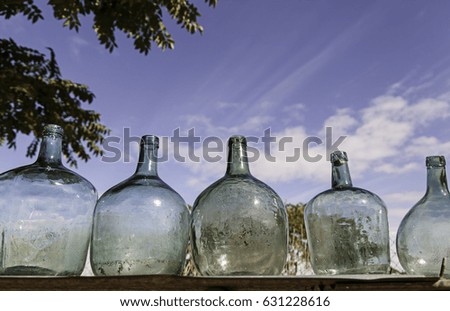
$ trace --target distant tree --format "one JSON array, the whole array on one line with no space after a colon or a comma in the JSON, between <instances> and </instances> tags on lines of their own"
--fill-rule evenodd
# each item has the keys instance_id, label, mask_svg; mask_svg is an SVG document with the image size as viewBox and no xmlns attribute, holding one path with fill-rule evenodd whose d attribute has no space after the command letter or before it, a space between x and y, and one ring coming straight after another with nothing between
<instances>
[{"instance_id":1,"label":"distant tree","mask_svg":"<svg viewBox=\"0 0 450 311\"><path fill-rule=\"evenodd\" d=\"M89 89L88 86L63 79L53 50L48 48L49 56L36 50L19 45L11 38L0 38L0 146L5 145L9 148L16 148L16 138L18 134L34 135L34 139L28 147L26 155L30 157L35 156L44 124L52 123L61 125L65 131L63 151L70 166L77 166L77 158L86 161L90 160L90 154L97 156L102 154L101 144L105 135L109 134L109 129L100 122L100 113L82 108L83 103L91 104L95 96ZM54 18L63 21L63 26L78 31L81 26L80 17L93 15L93 28L101 45L111 52L117 47L116 31L122 32L132 39L136 50L147 55L154 43L161 50L174 49L174 41L163 21L165 13L190 33L203 32L203 27L196 21L200 14L197 7L186 0L49 0L48 5L52 7ZM42 10L33 0L1 0L0 5L0 15L7 19L17 15L23 15L34 24L43 19ZM218 0L202 0L208 5L214 7Z\"/></svg>"},{"instance_id":2,"label":"distant tree","mask_svg":"<svg viewBox=\"0 0 450 311\"><path fill-rule=\"evenodd\" d=\"M293 275L303 274L312 271L310 265L310 256L307 241L306 229L304 221L304 216L305 204L301 203L294 204L286 203L285 205L288 217L289 231L288 259L284 274Z\"/></svg>"}]
</instances>

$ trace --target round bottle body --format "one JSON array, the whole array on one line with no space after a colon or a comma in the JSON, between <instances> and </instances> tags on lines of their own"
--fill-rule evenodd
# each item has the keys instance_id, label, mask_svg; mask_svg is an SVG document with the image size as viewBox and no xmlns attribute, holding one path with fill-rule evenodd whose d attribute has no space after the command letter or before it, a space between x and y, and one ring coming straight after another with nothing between
<instances>
[{"instance_id":1,"label":"round bottle body","mask_svg":"<svg viewBox=\"0 0 450 311\"><path fill-rule=\"evenodd\" d=\"M386 206L378 196L366 190L354 187L347 187L339 189L330 189L318 195L309 202L305 209L305 221L312 268L316 274L378 274L388 273L390 269L389 232Z\"/></svg>"},{"instance_id":2,"label":"round bottle body","mask_svg":"<svg viewBox=\"0 0 450 311\"><path fill-rule=\"evenodd\" d=\"M82 177L62 166L56 167L44 167L37 164L33 164L8 171L0 176L0 240L0 273L6 275L53 275L76 276L82 273L85 265L92 227L92 217L98 194L92 184Z\"/></svg>"},{"instance_id":3,"label":"round bottle body","mask_svg":"<svg viewBox=\"0 0 450 311\"><path fill-rule=\"evenodd\" d=\"M287 214L281 199L271 188L250 175L238 175L232 176L226 175L206 189L197 199L194 205L192 215L193 219L191 228L193 257L197 270L203 275L221 276L234 275L277 275L281 273L286 262L287 256L288 230Z\"/></svg>"},{"instance_id":4,"label":"round bottle body","mask_svg":"<svg viewBox=\"0 0 450 311\"><path fill-rule=\"evenodd\" d=\"M431 276L435 277L439 275L441 268L443 258L447 258L447 267L444 273L445 277L450 277L450 269L448 266L448 260L450 256L450 197L446 196L442 196L420 200L404 217L399 227L397 235L397 253L402 266L408 274Z\"/></svg>"},{"instance_id":5,"label":"round bottle body","mask_svg":"<svg viewBox=\"0 0 450 311\"><path fill-rule=\"evenodd\" d=\"M443 258L450 259L450 195L447 184L446 169L446 162L444 156L426 156L427 177L427 189L424 196L405 216L400 224L397 234L397 251L400 263L408 274L419 274L429 276L437 276L443 273L446 277L450 277L450 268L440 271L443 266Z\"/></svg>"},{"instance_id":6,"label":"round bottle body","mask_svg":"<svg viewBox=\"0 0 450 311\"><path fill-rule=\"evenodd\" d=\"M180 274L184 266L189 235L190 214L185 202L173 189L156 176L150 177L144 177L135 175L107 191L99 200L95 210L94 222L91 249L91 266L95 275L123 275Z\"/></svg>"}]
</instances>

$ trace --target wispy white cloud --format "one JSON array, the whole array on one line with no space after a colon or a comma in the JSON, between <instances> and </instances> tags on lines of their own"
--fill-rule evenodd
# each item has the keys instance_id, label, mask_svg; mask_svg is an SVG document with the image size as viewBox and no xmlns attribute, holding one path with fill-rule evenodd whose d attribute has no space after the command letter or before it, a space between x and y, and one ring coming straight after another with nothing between
<instances>
[{"instance_id":1,"label":"wispy white cloud","mask_svg":"<svg viewBox=\"0 0 450 311\"><path fill-rule=\"evenodd\" d=\"M425 192L411 191L407 191L403 192L399 192L387 194L384 197L384 199L394 203L404 203L410 204L411 208L415 203L417 203L422 196L423 198L423 196ZM395 206L394 204L392 205Z\"/></svg>"},{"instance_id":2,"label":"wispy white cloud","mask_svg":"<svg viewBox=\"0 0 450 311\"><path fill-rule=\"evenodd\" d=\"M421 156L423 157L427 155L450 155L450 141L443 141L436 137L432 136L420 136L412 140L405 149L405 154L408 154L410 156Z\"/></svg>"},{"instance_id":3,"label":"wispy white cloud","mask_svg":"<svg viewBox=\"0 0 450 311\"><path fill-rule=\"evenodd\" d=\"M315 144L311 144L312 147L308 150L304 149L304 144L309 135L304 127L299 126L297 127L289 127L280 132L272 133L278 143L274 145L271 150L271 154L265 154L261 147L260 152L261 157L254 163L252 163L252 168L256 176L264 180L271 182L286 182L298 179L307 179L311 180L318 179L322 180L322 177L327 176L328 165L323 161L315 161L316 156L324 155L323 148ZM309 162L305 159L305 155L314 159L314 161ZM273 157L272 161L270 157Z\"/></svg>"},{"instance_id":4,"label":"wispy white cloud","mask_svg":"<svg viewBox=\"0 0 450 311\"><path fill-rule=\"evenodd\" d=\"M219 125L212 117L208 117L202 114L196 115L188 115L183 117L183 119L186 123L186 126L190 128L195 128L197 133L202 134L215 133L214 135L225 138L228 136L238 134L247 135L247 134L255 132L255 129L262 129L269 125L273 119L273 116L260 114L248 117L237 123L232 126Z\"/></svg>"},{"instance_id":5,"label":"wispy white cloud","mask_svg":"<svg viewBox=\"0 0 450 311\"><path fill-rule=\"evenodd\" d=\"M324 127L332 127L336 133L347 133L357 126L359 122L356 118L356 113L352 109L348 108L342 108L337 110L336 110L334 114L327 118L324 122Z\"/></svg>"},{"instance_id":6,"label":"wispy white cloud","mask_svg":"<svg viewBox=\"0 0 450 311\"><path fill-rule=\"evenodd\" d=\"M395 230L399 225L401 221L409 210L422 198L426 191L402 191L389 193L383 195L383 200L388 207L388 211L389 217L390 227ZM393 232L396 233L396 231Z\"/></svg>"},{"instance_id":7,"label":"wispy white cloud","mask_svg":"<svg viewBox=\"0 0 450 311\"><path fill-rule=\"evenodd\" d=\"M307 111L306 107L307 106L302 103L297 103L295 104L287 105L282 108L282 113L287 116L283 120L284 124L288 124L292 122L296 122L303 121L305 118L306 111Z\"/></svg>"},{"instance_id":8,"label":"wispy white cloud","mask_svg":"<svg viewBox=\"0 0 450 311\"><path fill-rule=\"evenodd\" d=\"M337 134L348 136L340 148L346 149L357 164L356 169L357 174L362 173L375 163L379 164L383 173L395 171L382 162L387 160L391 163L399 164L399 160L394 157L402 155L401 161L404 172L415 169L416 165L407 162L418 160L406 151L423 147L423 143L417 141L417 134L420 129L430 126L431 123L446 119L450 116L450 104L441 100L431 99L424 99L412 104L402 97L382 96L373 100L369 106L355 113L347 113L340 116L338 120L346 117L352 120L354 126L343 131L337 123L336 128ZM434 148L442 143L436 138L429 137L427 141L429 149ZM334 124L328 122L334 129ZM420 153L423 157L423 148ZM414 155L418 156L417 151Z\"/></svg>"},{"instance_id":9,"label":"wispy white cloud","mask_svg":"<svg viewBox=\"0 0 450 311\"><path fill-rule=\"evenodd\" d=\"M374 168L374 171L377 172L391 174L401 174L412 171L420 169L421 167L419 164L414 162L415 163L407 163L403 165L398 165L390 163L386 163L378 165Z\"/></svg>"},{"instance_id":10,"label":"wispy white cloud","mask_svg":"<svg viewBox=\"0 0 450 311\"><path fill-rule=\"evenodd\" d=\"M80 55L83 48L89 45L88 41L77 35L71 35L73 36L69 37L69 45L71 54L76 60L80 59Z\"/></svg>"},{"instance_id":11,"label":"wispy white cloud","mask_svg":"<svg viewBox=\"0 0 450 311\"><path fill-rule=\"evenodd\" d=\"M398 81L389 86L386 92L387 95L394 96L399 96L409 98L420 96L428 90L443 83L450 85L450 56L442 59L433 64L429 65L426 70L421 69L418 65L414 68Z\"/></svg>"},{"instance_id":12,"label":"wispy white cloud","mask_svg":"<svg viewBox=\"0 0 450 311\"><path fill-rule=\"evenodd\" d=\"M239 103L233 102L229 102L219 101L216 105L217 108L220 109L227 109L232 108L230 109L237 108L240 106Z\"/></svg>"},{"instance_id":13,"label":"wispy white cloud","mask_svg":"<svg viewBox=\"0 0 450 311\"><path fill-rule=\"evenodd\" d=\"M353 30L348 32L345 32L327 45L323 50L294 70L283 79L275 83L273 87L262 94L260 98L267 100L281 99L295 89L296 89L314 74L329 62L336 54L339 50L344 48L353 38Z\"/></svg>"},{"instance_id":14,"label":"wispy white cloud","mask_svg":"<svg viewBox=\"0 0 450 311\"><path fill-rule=\"evenodd\" d=\"M290 71L284 72L284 76L280 79L272 81L270 87L260 94L258 100L276 100L281 101L293 91L297 90L307 82L315 75L329 64L333 62L350 49L357 42L366 35L371 28L377 23L381 12L379 8L373 7L368 10L352 23L345 27L335 36L326 41L327 43L316 47L315 53L310 57L304 60L299 64L292 64Z\"/></svg>"},{"instance_id":15,"label":"wispy white cloud","mask_svg":"<svg viewBox=\"0 0 450 311\"><path fill-rule=\"evenodd\" d=\"M331 127L333 134L332 143L341 136L346 137L338 148L347 152L350 158L352 175L359 177L369 173L380 174L402 174L422 169L424 153L434 150L450 153L450 141L441 141L438 137L417 135L424 129L450 117L450 103L440 99L422 99L415 102L411 102L401 96L380 96L371 101L365 108L354 110L347 108L337 110L323 122L323 130L316 133L312 132L301 126L287 127L277 132L271 133L276 139L276 143L272 144L269 154L265 153L261 142L256 146L260 152L258 160L250 165L256 177L269 182L289 182L297 180L309 181L313 183L328 181L330 168L326 158L328 152L324 127ZM198 124L203 124L209 133L216 133L218 130L225 134L235 134L234 131L244 130L270 122L271 117L258 116L250 118L243 125L231 127L220 126L209 118L202 116L190 116L190 122ZM206 181L219 171L220 164L214 170L195 168L197 179ZM289 109L284 112L289 113Z\"/></svg>"}]
</instances>

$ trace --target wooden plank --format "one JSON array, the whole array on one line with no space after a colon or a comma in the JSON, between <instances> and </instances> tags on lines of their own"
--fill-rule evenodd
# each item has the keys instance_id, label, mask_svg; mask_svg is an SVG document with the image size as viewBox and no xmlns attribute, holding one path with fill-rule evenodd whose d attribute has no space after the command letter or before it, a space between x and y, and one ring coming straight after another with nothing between
<instances>
[{"instance_id":1,"label":"wooden plank","mask_svg":"<svg viewBox=\"0 0 450 311\"><path fill-rule=\"evenodd\" d=\"M402 290L450 290L450 285L448 281L437 278L423 277L367 277L363 276L345 277L256 277L196 277L155 275L152 276L91 277L0 277L0 290L56 290L60 291L69 290L91 291L114 290L142 291L151 290L248 290L266 291L323 290Z\"/></svg>"}]
</instances>

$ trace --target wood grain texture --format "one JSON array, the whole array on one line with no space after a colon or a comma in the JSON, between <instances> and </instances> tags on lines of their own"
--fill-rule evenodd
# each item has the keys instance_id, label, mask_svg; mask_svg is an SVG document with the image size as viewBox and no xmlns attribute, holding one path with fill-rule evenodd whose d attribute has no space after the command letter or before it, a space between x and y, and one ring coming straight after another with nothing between
<instances>
[{"instance_id":1,"label":"wood grain texture","mask_svg":"<svg viewBox=\"0 0 450 311\"><path fill-rule=\"evenodd\" d=\"M169 291L176 290L180 291L187 290L191 291L204 290L224 290L287 291L320 290L363 290L367 291L374 290L450 290L449 282L438 278L420 277L360 277L232 277L193 277L158 275L153 276L92 277L0 277L0 290L15 290L76 291L102 291L106 290L133 291L162 290Z\"/></svg>"}]
</instances>

